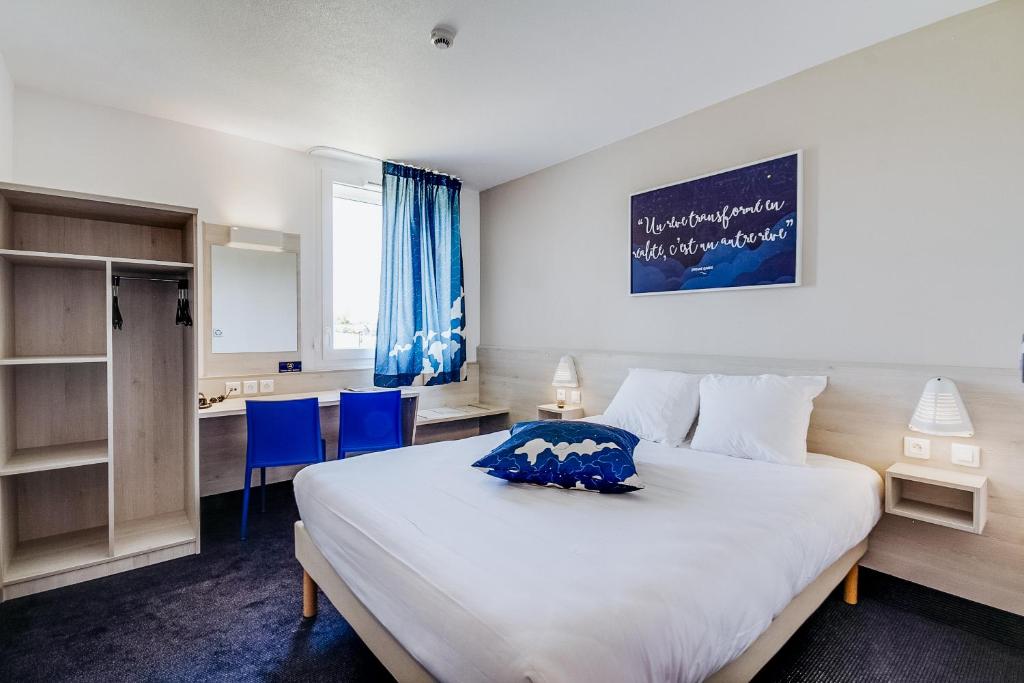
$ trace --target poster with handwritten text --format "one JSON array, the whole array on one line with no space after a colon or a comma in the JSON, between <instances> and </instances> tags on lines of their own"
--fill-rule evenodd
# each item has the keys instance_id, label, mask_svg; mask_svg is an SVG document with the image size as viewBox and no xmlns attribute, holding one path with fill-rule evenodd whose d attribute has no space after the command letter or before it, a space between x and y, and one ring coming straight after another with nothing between
<instances>
[{"instance_id":1,"label":"poster with handwritten text","mask_svg":"<svg viewBox=\"0 0 1024 683\"><path fill-rule=\"evenodd\" d=\"M646 294L762 287L794 286L800 283L800 213L801 153L793 153L632 195L631 200L631 294Z\"/></svg>"}]
</instances>

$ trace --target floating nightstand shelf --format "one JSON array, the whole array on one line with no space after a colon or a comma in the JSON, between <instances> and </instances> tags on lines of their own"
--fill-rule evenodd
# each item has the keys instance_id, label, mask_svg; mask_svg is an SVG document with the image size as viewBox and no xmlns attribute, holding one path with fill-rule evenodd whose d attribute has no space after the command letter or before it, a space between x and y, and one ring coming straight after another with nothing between
<instances>
[{"instance_id":1,"label":"floating nightstand shelf","mask_svg":"<svg viewBox=\"0 0 1024 683\"><path fill-rule=\"evenodd\" d=\"M581 405L566 405L558 408L557 404L546 404L538 405L538 420L570 420L582 418L584 415L584 411Z\"/></svg>"},{"instance_id":2,"label":"floating nightstand shelf","mask_svg":"<svg viewBox=\"0 0 1024 683\"><path fill-rule=\"evenodd\" d=\"M885 512L892 514L978 534L983 532L987 515L987 480L984 476L903 463L897 463L888 468L885 474Z\"/></svg>"}]
</instances>

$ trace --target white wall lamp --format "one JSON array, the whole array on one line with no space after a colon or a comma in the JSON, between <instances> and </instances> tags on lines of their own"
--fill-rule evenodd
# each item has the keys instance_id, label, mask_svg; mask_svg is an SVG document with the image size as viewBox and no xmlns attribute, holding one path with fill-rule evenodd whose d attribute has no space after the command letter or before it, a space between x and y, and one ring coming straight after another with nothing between
<instances>
[{"instance_id":1,"label":"white wall lamp","mask_svg":"<svg viewBox=\"0 0 1024 683\"><path fill-rule=\"evenodd\" d=\"M280 231L263 229L231 226L229 234L229 240L225 246L236 248L276 252L282 252L284 243L284 233Z\"/></svg>"},{"instance_id":2,"label":"white wall lamp","mask_svg":"<svg viewBox=\"0 0 1024 683\"><path fill-rule=\"evenodd\" d=\"M566 404L565 395L565 388L578 388L579 385L577 372L573 357L569 355L564 355L560 359L552 380L552 386L556 388L556 405L560 408L564 408ZM577 390L573 395L577 403L579 398L579 392Z\"/></svg>"},{"instance_id":3,"label":"white wall lamp","mask_svg":"<svg viewBox=\"0 0 1024 683\"><path fill-rule=\"evenodd\" d=\"M973 437L975 433L973 425L957 387L953 381L942 377L936 377L929 380L925 386L908 427L913 431L925 434L952 437Z\"/></svg>"}]
</instances>

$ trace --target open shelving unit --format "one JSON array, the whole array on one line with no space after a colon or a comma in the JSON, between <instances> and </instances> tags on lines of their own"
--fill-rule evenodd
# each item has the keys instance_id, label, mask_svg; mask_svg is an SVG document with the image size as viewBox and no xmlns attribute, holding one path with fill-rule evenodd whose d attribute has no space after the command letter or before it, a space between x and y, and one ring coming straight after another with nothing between
<instances>
[{"instance_id":1,"label":"open shelving unit","mask_svg":"<svg viewBox=\"0 0 1024 683\"><path fill-rule=\"evenodd\" d=\"M897 463L887 469L885 475L885 509L887 513L978 534L983 533L987 516L987 476L904 463Z\"/></svg>"},{"instance_id":2,"label":"open shelving unit","mask_svg":"<svg viewBox=\"0 0 1024 683\"><path fill-rule=\"evenodd\" d=\"M194 282L196 212L191 209L0 183L0 584L4 600L199 551L195 329L175 324L179 277ZM112 329L112 277L117 275L133 276L120 286L119 307L124 319L124 329Z\"/></svg>"}]
</instances>

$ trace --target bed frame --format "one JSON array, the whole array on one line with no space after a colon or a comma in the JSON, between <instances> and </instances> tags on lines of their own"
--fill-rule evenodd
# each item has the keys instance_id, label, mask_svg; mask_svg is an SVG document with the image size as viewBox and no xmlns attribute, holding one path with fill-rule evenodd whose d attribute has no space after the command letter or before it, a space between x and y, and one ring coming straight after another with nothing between
<instances>
[{"instance_id":1,"label":"bed frame","mask_svg":"<svg viewBox=\"0 0 1024 683\"><path fill-rule=\"evenodd\" d=\"M295 554L303 568L303 617L312 618L317 614L317 588L320 588L373 653L400 683L432 683L436 680L403 647L359 600L333 569L311 539L303 523L295 522ZM791 601L744 653L706 680L716 683L748 682L772 657L819 606L840 582L844 582L844 601L852 605L857 603L858 562L868 549L866 538L836 561Z\"/></svg>"}]
</instances>

